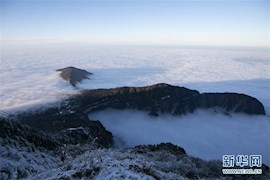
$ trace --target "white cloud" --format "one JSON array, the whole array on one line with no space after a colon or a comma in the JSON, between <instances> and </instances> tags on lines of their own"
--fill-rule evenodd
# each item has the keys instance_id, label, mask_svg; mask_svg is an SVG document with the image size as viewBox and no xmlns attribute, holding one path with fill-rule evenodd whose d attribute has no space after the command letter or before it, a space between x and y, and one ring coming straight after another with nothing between
<instances>
[{"instance_id":1,"label":"white cloud","mask_svg":"<svg viewBox=\"0 0 270 180\"><path fill-rule=\"evenodd\" d=\"M163 142L171 142L184 148L189 155L195 156L207 160L215 159L222 160L222 155L227 154L241 155L242 154L261 154L263 157L263 162L270 165L270 157L269 153L270 149L270 121L269 117L263 116L251 116L240 114L233 114L229 116L214 112L210 110L198 110L191 114L179 116L172 116L167 114L163 114L158 117L149 117L147 112L143 112L131 110L115 110L109 109L102 111L89 114L89 119L99 119L105 128L112 132L115 137L116 143L121 146L125 145L130 147L141 144L155 144Z\"/></svg>"}]
</instances>

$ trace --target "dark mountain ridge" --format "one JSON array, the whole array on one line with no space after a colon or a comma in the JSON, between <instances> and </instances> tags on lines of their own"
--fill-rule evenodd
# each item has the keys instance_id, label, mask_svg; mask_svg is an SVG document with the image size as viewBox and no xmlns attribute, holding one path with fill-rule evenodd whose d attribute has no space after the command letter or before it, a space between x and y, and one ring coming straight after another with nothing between
<instances>
[{"instance_id":1,"label":"dark mountain ridge","mask_svg":"<svg viewBox=\"0 0 270 180\"><path fill-rule=\"evenodd\" d=\"M202 93L202 94L195 90L191 90L183 87L173 86L163 83L142 87L124 87L108 89L85 90L80 94L70 98L70 106L73 107L73 110L85 113L88 113L108 108L121 109L133 109L149 111L150 115L158 115L158 113L169 113L173 115L179 115L193 112L197 109L202 108L220 108L227 112L244 113L252 115L265 115L264 105L255 98L244 94L232 93Z\"/></svg>"}]
</instances>

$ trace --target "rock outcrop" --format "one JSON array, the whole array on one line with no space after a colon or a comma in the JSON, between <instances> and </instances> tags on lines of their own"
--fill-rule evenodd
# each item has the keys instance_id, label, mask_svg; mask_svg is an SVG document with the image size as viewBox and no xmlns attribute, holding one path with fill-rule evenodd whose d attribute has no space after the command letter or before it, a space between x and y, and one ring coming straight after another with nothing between
<instances>
[{"instance_id":1,"label":"rock outcrop","mask_svg":"<svg viewBox=\"0 0 270 180\"><path fill-rule=\"evenodd\" d=\"M177 155L185 155L186 153L186 151L181 147L175 145L171 143L160 143L162 144L152 145L143 145L135 146L133 149L134 152L137 153L143 153L159 151L166 151L164 152L169 153Z\"/></svg>"},{"instance_id":2,"label":"rock outcrop","mask_svg":"<svg viewBox=\"0 0 270 180\"><path fill-rule=\"evenodd\" d=\"M178 115L190 113L199 108L217 108L222 109L226 112L232 112L259 115L265 115L264 105L255 98L247 95L234 93L205 93L201 94L197 91L188 89L183 87L173 86L163 83L150 86L142 87L126 87L107 89L85 90L80 94L70 98L69 104L73 111L86 114L92 112L108 108L119 109L134 109L148 111L150 115L158 116L159 113L169 113L173 115Z\"/></svg>"},{"instance_id":3,"label":"rock outcrop","mask_svg":"<svg viewBox=\"0 0 270 180\"><path fill-rule=\"evenodd\" d=\"M60 75L64 80L68 81L71 85L75 87L77 83L78 83L85 79L89 79L89 76L93 74L85 70L80 69L73 67L67 67L65 68L56 70L56 71L60 71L61 72Z\"/></svg>"}]
</instances>

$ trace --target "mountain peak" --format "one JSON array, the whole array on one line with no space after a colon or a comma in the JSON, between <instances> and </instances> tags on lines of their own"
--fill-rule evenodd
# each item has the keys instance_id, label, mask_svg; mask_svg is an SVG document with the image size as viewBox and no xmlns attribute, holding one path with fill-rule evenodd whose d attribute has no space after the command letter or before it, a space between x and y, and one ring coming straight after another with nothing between
<instances>
[{"instance_id":1,"label":"mountain peak","mask_svg":"<svg viewBox=\"0 0 270 180\"><path fill-rule=\"evenodd\" d=\"M89 79L89 76L93 74L94 73L89 72L85 70L70 66L68 67L66 67L61 69L57 69L56 71L60 71L61 72L60 75L64 80L68 81L71 85L75 87L77 83L78 83L85 79Z\"/></svg>"}]
</instances>

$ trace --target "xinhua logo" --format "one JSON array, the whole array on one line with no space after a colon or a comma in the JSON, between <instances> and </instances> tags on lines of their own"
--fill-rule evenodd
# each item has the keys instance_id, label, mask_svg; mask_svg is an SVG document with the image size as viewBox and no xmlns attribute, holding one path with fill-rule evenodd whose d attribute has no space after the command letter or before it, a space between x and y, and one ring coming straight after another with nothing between
<instances>
[{"instance_id":1,"label":"xinhua logo","mask_svg":"<svg viewBox=\"0 0 270 180\"><path fill-rule=\"evenodd\" d=\"M230 155L223 155L223 168L222 170L223 174L262 174L262 169L259 168L262 166L262 156L260 155L236 155L238 156ZM233 168L236 167L238 168Z\"/></svg>"}]
</instances>

